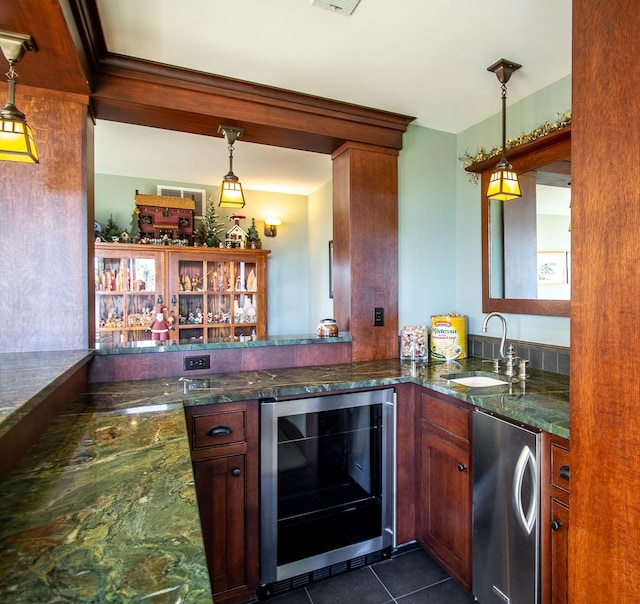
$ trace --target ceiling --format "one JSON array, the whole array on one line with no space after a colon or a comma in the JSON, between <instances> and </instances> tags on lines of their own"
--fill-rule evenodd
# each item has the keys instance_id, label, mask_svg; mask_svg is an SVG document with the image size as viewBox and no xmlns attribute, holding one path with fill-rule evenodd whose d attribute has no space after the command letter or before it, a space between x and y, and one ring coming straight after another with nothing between
<instances>
[{"instance_id":1,"label":"ceiling","mask_svg":"<svg viewBox=\"0 0 640 604\"><path fill-rule=\"evenodd\" d=\"M97 0L108 51L412 116L418 125L455 134L500 111L500 84L486 68L501 57L523 64L508 84L509 105L571 73L571 0L361 0L351 16L312 5L311 0L190 0L184 3L167 0ZM228 169L228 152L224 140L99 121L96 131L96 172L216 185ZM235 144L234 169L246 188L307 195L332 178L329 156L243 143L241 137Z\"/></svg>"}]
</instances>

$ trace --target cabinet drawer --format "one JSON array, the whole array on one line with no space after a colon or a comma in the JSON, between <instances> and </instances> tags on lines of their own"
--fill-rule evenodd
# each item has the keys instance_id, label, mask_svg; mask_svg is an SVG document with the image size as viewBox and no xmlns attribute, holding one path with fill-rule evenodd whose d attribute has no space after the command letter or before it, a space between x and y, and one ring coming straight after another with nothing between
<instances>
[{"instance_id":1,"label":"cabinet drawer","mask_svg":"<svg viewBox=\"0 0 640 604\"><path fill-rule=\"evenodd\" d=\"M551 448L551 481L552 485L568 493L570 488L570 484L567 473L570 465L570 456L569 452L566 448L562 447L555 443L552 443Z\"/></svg>"},{"instance_id":2,"label":"cabinet drawer","mask_svg":"<svg viewBox=\"0 0 640 604\"><path fill-rule=\"evenodd\" d=\"M469 443L469 409L465 406L460 405L427 395L422 393L422 418L431 424L451 435Z\"/></svg>"},{"instance_id":3,"label":"cabinet drawer","mask_svg":"<svg viewBox=\"0 0 640 604\"><path fill-rule=\"evenodd\" d=\"M224 445L246 441L246 410L239 410L192 417L193 437L192 447L195 449Z\"/></svg>"}]
</instances>

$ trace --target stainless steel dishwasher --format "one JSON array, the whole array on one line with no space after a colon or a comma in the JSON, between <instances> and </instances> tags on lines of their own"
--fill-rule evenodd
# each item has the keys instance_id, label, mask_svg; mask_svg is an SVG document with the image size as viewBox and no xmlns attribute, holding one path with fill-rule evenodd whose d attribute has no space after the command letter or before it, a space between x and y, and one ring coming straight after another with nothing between
<instances>
[{"instance_id":1,"label":"stainless steel dishwasher","mask_svg":"<svg viewBox=\"0 0 640 604\"><path fill-rule=\"evenodd\" d=\"M481 604L538 604L540 596L539 560L540 556L539 512L540 508L539 449L540 434L476 409L473 419L473 594Z\"/></svg>"}]
</instances>

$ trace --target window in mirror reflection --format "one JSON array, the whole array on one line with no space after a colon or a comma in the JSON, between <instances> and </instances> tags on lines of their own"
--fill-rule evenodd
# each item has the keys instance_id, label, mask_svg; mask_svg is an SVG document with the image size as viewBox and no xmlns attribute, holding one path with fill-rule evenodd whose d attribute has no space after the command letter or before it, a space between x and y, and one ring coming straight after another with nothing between
<instances>
[{"instance_id":1,"label":"window in mirror reflection","mask_svg":"<svg viewBox=\"0 0 640 604\"><path fill-rule=\"evenodd\" d=\"M570 160L562 160L542 167L519 176L522 190L522 197L508 202L491 201L490 210L491 246L491 275L490 294L492 298L570 300L570 258L571 252L570 213L571 196L570 181Z\"/></svg>"}]
</instances>

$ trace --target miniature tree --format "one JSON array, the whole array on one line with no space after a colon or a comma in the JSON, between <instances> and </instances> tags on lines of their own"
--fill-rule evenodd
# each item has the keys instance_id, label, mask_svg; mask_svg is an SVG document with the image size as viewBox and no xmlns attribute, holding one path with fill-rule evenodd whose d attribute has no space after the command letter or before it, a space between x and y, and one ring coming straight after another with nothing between
<instances>
[{"instance_id":1,"label":"miniature tree","mask_svg":"<svg viewBox=\"0 0 640 604\"><path fill-rule=\"evenodd\" d=\"M139 220L139 211L137 207L132 212L130 227L130 237L135 243L140 239Z\"/></svg>"},{"instance_id":2,"label":"miniature tree","mask_svg":"<svg viewBox=\"0 0 640 604\"><path fill-rule=\"evenodd\" d=\"M261 240L258 233L257 229L255 225L255 218L252 218L252 223L247 232L247 241L251 244L256 244L252 247L260 248Z\"/></svg>"},{"instance_id":3,"label":"miniature tree","mask_svg":"<svg viewBox=\"0 0 640 604\"><path fill-rule=\"evenodd\" d=\"M208 197L204 215L197 228L194 234L194 238L195 242L201 245L205 244L210 247L217 247L220 242L218 234L224 231L224 224L217 219L215 204L212 201L211 195Z\"/></svg>"},{"instance_id":4,"label":"miniature tree","mask_svg":"<svg viewBox=\"0 0 640 604\"><path fill-rule=\"evenodd\" d=\"M107 222L103 229L102 234L103 238L107 241L110 241L112 237L119 237L121 230L119 226L114 221L111 214Z\"/></svg>"}]
</instances>

